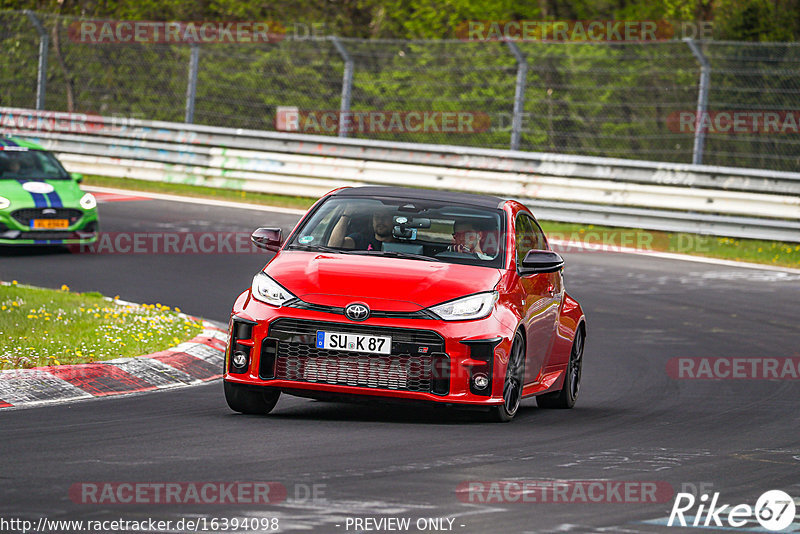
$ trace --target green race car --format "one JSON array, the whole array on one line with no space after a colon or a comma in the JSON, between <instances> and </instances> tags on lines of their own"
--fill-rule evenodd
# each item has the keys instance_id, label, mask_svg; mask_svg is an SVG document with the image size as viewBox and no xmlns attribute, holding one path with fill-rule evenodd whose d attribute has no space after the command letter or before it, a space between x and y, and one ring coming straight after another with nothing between
<instances>
[{"instance_id":1,"label":"green race car","mask_svg":"<svg viewBox=\"0 0 800 534\"><path fill-rule=\"evenodd\" d=\"M19 138L9 137L0 137L0 245L57 245L88 244L97 241L98 221L95 197L91 194L83 192L78 185L82 179L81 175L68 173L54 156L37 144Z\"/></svg>"}]
</instances>

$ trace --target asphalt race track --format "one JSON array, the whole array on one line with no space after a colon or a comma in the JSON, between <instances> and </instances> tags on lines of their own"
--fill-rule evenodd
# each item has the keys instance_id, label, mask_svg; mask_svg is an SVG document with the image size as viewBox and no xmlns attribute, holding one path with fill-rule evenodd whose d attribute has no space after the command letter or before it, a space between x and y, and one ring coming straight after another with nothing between
<instances>
[{"instance_id":1,"label":"asphalt race track","mask_svg":"<svg viewBox=\"0 0 800 534\"><path fill-rule=\"evenodd\" d=\"M666 362L677 357L800 358L800 275L621 254L587 252L566 254L567 289L583 304L588 320L583 389L574 411L546 411L527 400L512 424L484 423L468 413L429 409L325 403L284 396L270 417L235 415L226 407L220 382L176 390L37 408L0 411L0 518L96 519L278 518L281 532L389 532L355 518L411 518L410 532L417 532L417 518L454 518L450 531L470 533L571 532L689 532L690 528L665 526L677 491L720 492L719 503L754 505L763 492L778 488L800 499L800 380L690 380L670 378ZM128 300L177 306L186 312L226 323L232 302L266 260L266 256L218 254L73 254L50 251L4 251L0 257L0 279L44 286L99 291ZM102 230L109 232L217 231L248 232L263 224L291 228L298 216L150 200L100 204ZM288 499L274 504L91 504L69 495L71 486L85 482L278 482L287 489ZM566 502L532 502L511 491L490 503L475 502L488 494L461 491L471 482L518 483L549 480L651 482L671 490L656 502L638 502L634 496L590 502L571 492ZM447 520L442 525L424 524L427 532L449 531ZM760 527L753 519L735 531L751 531Z\"/></svg>"}]
</instances>

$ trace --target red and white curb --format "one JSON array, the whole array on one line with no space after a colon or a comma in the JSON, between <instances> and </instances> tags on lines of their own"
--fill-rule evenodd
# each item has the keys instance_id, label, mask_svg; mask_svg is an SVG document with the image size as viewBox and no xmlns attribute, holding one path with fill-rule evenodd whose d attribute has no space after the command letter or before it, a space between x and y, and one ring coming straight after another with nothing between
<instances>
[{"instance_id":1,"label":"red and white curb","mask_svg":"<svg viewBox=\"0 0 800 534\"><path fill-rule=\"evenodd\" d=\"M27 407L115 395L135 393L191 385L221 378L228 333L213 322L203 321L204 329L198 336L169 350L132 358L122 358L95 363L44 367L29 369L0 371L0 409Z\"/></svg>"}]
</instances>

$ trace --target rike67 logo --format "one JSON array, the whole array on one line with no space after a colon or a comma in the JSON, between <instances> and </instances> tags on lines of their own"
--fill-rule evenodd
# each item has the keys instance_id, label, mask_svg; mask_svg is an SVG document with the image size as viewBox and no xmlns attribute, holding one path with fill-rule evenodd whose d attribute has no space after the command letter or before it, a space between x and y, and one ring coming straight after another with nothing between
<instances>
[{"instance_id":1,"label":"rike67 logo","mask_svg":"<svg viewBox=\"0 0 800 534\"><path fill-rule=\"evenodd\" d=\"M754 520L764 529L777 532L787 529L795 520L796 506L791 496L780 490L771 490L762 494L757 500L754 507L747 504L740 504L733 506L729 504L719 504L720 493L715 491L709 503L709 494L704 494L698 499L690 493L678 493L668 520L668 526L719 527L730 527L739 528L747 526L753 526Z\"/></svg>"}]
</instances>

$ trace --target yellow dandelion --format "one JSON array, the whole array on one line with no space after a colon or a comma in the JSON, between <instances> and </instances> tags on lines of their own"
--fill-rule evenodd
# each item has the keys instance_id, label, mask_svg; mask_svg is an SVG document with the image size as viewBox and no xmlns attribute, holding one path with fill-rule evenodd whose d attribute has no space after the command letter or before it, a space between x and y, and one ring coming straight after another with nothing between
<instances>
[{"instance_id":1,"label":"yellow dandelion","mask_svg":"<svg viewBox=\"0 0 800 534\"><path fill-rule=\"evenodd\" d=\"M61 289L61 291L69 291L69 288L66 284L62 284Z\"/></svg>"}]
</instances>

